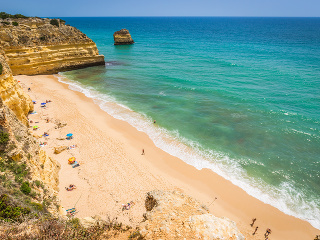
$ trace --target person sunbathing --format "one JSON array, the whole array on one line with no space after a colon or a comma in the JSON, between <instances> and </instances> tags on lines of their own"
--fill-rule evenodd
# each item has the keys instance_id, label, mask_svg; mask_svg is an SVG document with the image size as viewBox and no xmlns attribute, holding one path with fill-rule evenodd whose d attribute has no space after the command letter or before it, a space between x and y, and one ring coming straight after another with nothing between
<instances>
[{"instance_id":1,"label":"person sunbathing","mask_svg":"<svg viewBox=\"0 0 320 240\"><path fill-rule=\"evenodd\" d=\"M132 206L135 204L132 200L131 202L126 204L122 204L122 211L127 210L129 210L131 207Z\"/></svg>"},{"instance_id":2,"label":"person sunbathing","mask_svg":"<svg viewBox=\"0 0 320 240\"><path fill-rule=\"evenodd\" d=\"M71 190L76 189L76 186L72 184L70 184L69 187L65 187L66 190L69 191L73 191Z\"/></svg>"}]
</instances>

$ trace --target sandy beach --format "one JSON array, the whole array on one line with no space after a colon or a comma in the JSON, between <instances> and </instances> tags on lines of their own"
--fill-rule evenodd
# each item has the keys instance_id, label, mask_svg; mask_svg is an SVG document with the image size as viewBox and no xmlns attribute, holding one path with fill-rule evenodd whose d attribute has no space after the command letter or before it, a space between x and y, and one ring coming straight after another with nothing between
<instances>
[{"instance_id":1,"label":"sandy beach","mask_svg":"<svg viewBox=\"0 0 320 240\"><path fill-rule=\"evenodd\" d=\"M60 83L54 75L40 75L36 76L15 76L25 90L31 88L29 95L36 102L35 107L36 114L30 114L29 119L33 121L30 126L38 125L38 130L31 130L35 134L39 136L46 132L48 137L40 137L37 141L48 143L43 148L47 153L61 164L59 190L58 195L62 206L66 209L76 206L77 212L76 217L83 217L99 215L104 219L114 219L128 225L135 226L142 221L145 210L144 203L146 193L154 189L167 190L173 190L177 189L191 196L209 207L211 213L219 217L226 217L236 222L238 228L247 239L264 239L264 233L268 227L272 230L269 239L287 239L294 240L313 239L320 231L312 227L309 223L283 213L277 209L252 197L238 187L208 169L198 170L156 147L146 134L139 131L124 121L115 119L101 109L89 98L78 92L70 90L66 84ZM59 146L73 146L77 146L58 154L53 154L53 148ZM68 163L69 157L74 157L80 163L80 167L72 168ZM131 201L136 203L130 210L122 211L122 205ZM64 189L71 184L75 184L78 188L70 192ZM64 127L56 129L56 122L67 123ZM69 140L64 139L68 133L73 133L73 139ZM51 100L45 108L40 105L47 100ZM250 227L253 218L257 218L255 225ZM260 227L256 234L252 235L256 226ZM146 152L142 156L142 148Z\"/></svg>"}]
</instances>

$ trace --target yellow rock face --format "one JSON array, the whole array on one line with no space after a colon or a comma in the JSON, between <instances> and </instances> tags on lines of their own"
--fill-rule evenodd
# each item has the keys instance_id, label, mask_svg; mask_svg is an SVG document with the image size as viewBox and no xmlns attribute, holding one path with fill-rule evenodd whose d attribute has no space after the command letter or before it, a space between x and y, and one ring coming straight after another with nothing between
<instances>
[{"instance_id":1,"label":"yellow rock face","mask_svg":"<svg viewBox=\"0 0 320 240\"><path fill-rule=\"evenodd\" d=\"M83 33L77 29L71 26L66 26L63 21L58 20L58 26L50 24L50 19L27 18L29 19L13 19L18 22L18 26L0 24L0 42L7 57L13 75L25 74L25 75L48 74L56 73L63 71L98 65L104 65L104 56L99 54L98 50L95 43ZM11 18L7 21L13 21Z\"/></svg>"},{"instance_id":2,"label":"yellow rock face","mask_svg":"<svg viewBox=\"0 0 320 240\"><path fill-rule=\"evenodd\" d=\"M116 32L113 34L114 38L114 45L124 45L133 44L134 42L128 30L126 29L121 29L121 30Z\"/></svg>"},{"instance_id":3,"label":"yellow rock face","mask_svg":"<svg viewBox=\"0 0 320 240\"><path fill-rule=\"evenodd\" d=\"M17 118L21 121L26 125L28 124L27 116L30 111L33 111L34 106L31 99L28 94L26 94L18 83L13 77L5 56L0 48L0 62L2 66L2 73L0 76L0 95L6 105L16 114Z\"/></svg>"},{"instance_id":4,"label":"yellow rock face","mask_svg":"<svg viewBox=\"0 0 320 240\"><path fill-rule=\"evenodd\" d=\"M76 44L68 44L49 46L37 46L37 47L6 49L5 52L9 60L9 64L13 74L14 75L24 74L25 75L48 74L57 73L61 71L73 69L82 67L98 65L101 63L104 64L104 56L99 54L95 43L91 42L90 43Z\"/></svg>"},{"instance_id":5,"label":"yellow rock face","mask_svg":"<svg viewBox=\"0 0 320 240\"><path fill-rule=\"evenodd\" d=\"M59 175L58 175L60 168L60 164L56 161L47 155L45 151L44 150L40 150L39 155L39 163L34 163L35 168L33 174L40 177L41 181L54 190L58 192L59 191L58 187L59 179Z\"/></svg>"}]
</instances>

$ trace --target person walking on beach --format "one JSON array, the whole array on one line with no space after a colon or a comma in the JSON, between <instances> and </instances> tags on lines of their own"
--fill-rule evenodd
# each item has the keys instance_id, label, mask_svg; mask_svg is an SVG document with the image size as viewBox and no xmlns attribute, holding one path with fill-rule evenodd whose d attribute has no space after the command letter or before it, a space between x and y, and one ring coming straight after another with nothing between
<instances>
[{"instance_id":1,"label":"person walking on beach","mask_svg":"<svg viewBox=\"0 0 320 240\"><path fill-rule=\"evenodd\" d=\"M142 155L145 155L144 149L142 149Z\"/></svg>"},{"instance_id":2,"label":"person walking on beach","mask_svg":"<svg viewBox=\"0 0 320 240\"><path fill-rule=\"evenodd\" d=\"M253 218L252 221L251 225L250 223L251 226L252 228L256 220L256 218Z\"/></svg>"},{"instance_id":3,"label":"person walking on beach","mask_svg":"<svg viewBox=\"0 0 320 240\"><path fill-rule=\"evenodd\" d=\"M258 229L258 225L255 229L255 230L252 235L255 235Z\"/></svg>"},{"instance_id":4,"label":"person walking on beach","mask_svg":"<svg viewBox=\"0 0 320 240\"><path fill-rule=\"evenodd\" d=\"M266 231L265 235L266 239L269 235L270 233L271 235L271 229L269 227Z\"/></svg>"}]
</instances>

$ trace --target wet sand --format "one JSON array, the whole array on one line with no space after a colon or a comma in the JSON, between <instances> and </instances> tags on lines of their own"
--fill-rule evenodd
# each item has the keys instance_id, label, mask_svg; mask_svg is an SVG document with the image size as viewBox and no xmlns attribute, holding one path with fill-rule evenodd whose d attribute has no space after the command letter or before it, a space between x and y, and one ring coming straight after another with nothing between
<instances>
[{"instance_id":1,"label":"wet sand","mask_svg":"<svg viewBox=\"0 0 320 240\"><path fill-rule=\"evenodd\" d=\"M41 127L34 132L39 135L46 131L50 136L37 140L48 143L43 148L62 165L59 175L60 182L59 186L60 190L58 195L62 206L66 209L76 206L77 212L77 217L82 217L99 215L104 219L116 219L120 222L134 226L143 219L142 215L145 211L144 204L146 192L156 189L169 190L180 190L188 194L209 207L211 213L219 217L226 217L236 222L239 229L247 239L264 239L264 234L267 228L271 228L272 232L268 239L300 239L313 239L320 231L312 227L309 223L283 213L277 209L252 197L238 187L208 169L199 170L189 165L156 147L146 134L137 130L126 122L114 118L102 110L89 98L78 92L70 90L66 84L60 83L54 75L44 75L42 76L17 76L16 78L26 91L30 87L29 95L36 101L35 108L36 114L30 114L28 118ZM65 151L59 154L53 154L53 147L60 146L70 146L76 144L76 148ZM80 167L72 168L68 163L69 157L75 157L80 163ZM135 205L128 211L122 211L122 204L133 201ZM57 121L68 124L64 128L54 129ZM70 192L64 189L70 184L75 184L78 188ZM40 103L50 99L52 102L48 103L46 108L41 108ZM74 138L70 140L65 140L67 133L73 133ZM250 227L251 218L257 218L255 225ZM256 234L252 235L256 226L260 227ZM48 117L50 123L45 123ZM141 155L144 148L145 155Z\"/></svg>"}]
</instances>

